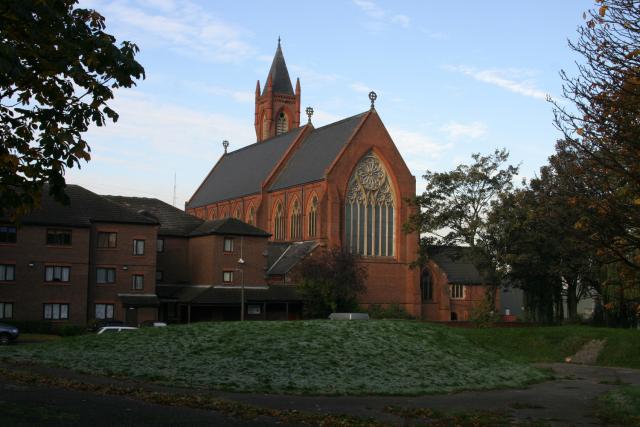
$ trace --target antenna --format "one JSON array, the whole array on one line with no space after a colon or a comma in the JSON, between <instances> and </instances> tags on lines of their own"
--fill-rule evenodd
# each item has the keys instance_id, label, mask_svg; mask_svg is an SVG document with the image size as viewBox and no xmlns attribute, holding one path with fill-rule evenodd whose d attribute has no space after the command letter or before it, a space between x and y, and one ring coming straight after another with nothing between
<instances>
[{"instance_id":1,"label":"antenna","mask_svg":"<svg viewBox=\"0 0 640 427\"><path fill-rule=\"evenodd\" d=\"M174 169L174 177L173 194L173 206L176 207L176 172Z\"/></svg>"}]
</instances>

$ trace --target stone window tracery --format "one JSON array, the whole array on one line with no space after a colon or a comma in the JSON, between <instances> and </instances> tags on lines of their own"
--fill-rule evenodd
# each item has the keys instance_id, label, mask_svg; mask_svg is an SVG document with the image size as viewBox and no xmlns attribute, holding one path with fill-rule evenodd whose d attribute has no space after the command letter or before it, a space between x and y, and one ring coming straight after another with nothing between
<instances>
[{"instance_id":1,"label":"stone window tracery","mask_svg":"<svg viewBox=\"0 0 640 427\"><path fill-rule=\"evenodd\" d=\"M317 233L317 209L318 201L316 196L314 195L312 199L309 207L308 218L308 233L309 237L316 237Z\"/></svg>"},{"instance_id":2,"label":"stone window tracery","mask_svg":"<svg viewBox=\"0 0 640 427\"><path fill-rule=\"evenodd\" d=\"M291 211L290 218L290 236L291 240L300 240L302 237L302 213L299 201L296 199L293 204Z\"/></svg>"},{"instance_id":3,"label":"stone window tracery","mask_svg":"<svg viewBox=\"0 0 640 427\"><path fill-rule=\"evenodd\" d=\"M252 225L255 225L255 209L252 204L249 210L247 218L247 222Z\"/></svg>"},{"instance_id":4,"label":"stone window tracery","mask_svg":"<svg viewBox=\"0 0 640 427\"><path fill-rule=\"evenodd\" d=\"M345 201L345 225L346 243L351 253L359 254L365 256L394 256L395 199L388 174L379 159L373 152L369 152L358 163L349 181Z\"/></svg>"},{"instance_id":5,"label":"stone window tracery","mask_svg":"<svg viewBox=\"0 0 640 427\"><path fill-rule=\"evenodd\" d=\"M285 240L285 218L282 205L279 201L275 211L274 222L274 236L275 240Z\"/></svg>"},{"instance_id":6,"label":"stone window tracery","mask_svg":"<svg viewBox=\"0 0 640 427\"><path fill-rule=\"evenodd\" d=\"M284 111L281 111L278 116L276 124L276 135L279 135L287 132L288 130L288 119Z\"/></svg>"}]
</instances>

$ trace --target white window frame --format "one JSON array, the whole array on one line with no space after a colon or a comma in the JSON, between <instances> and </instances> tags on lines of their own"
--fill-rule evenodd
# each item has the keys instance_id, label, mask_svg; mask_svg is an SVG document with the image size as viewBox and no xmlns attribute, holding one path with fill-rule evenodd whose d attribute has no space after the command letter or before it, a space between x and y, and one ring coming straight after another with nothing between
<instances>
[{"instance_id":1,"label":"white window frame","mask_svg":"<svg viewBox=\"0 0 640 427\"><path fill-rule=\"evenodd\" d=\"M145 254L145 240L143 239L134 239L133 242L133 255L136 256L141 256Z\"/></svg>"},{"instance_id":2,"label":"white window frame","mask_svg":"<svg viewBox=\"0 0 640 427\"><path fill-rule=\"evenodd\" d=\"M70 282L71 274L71 266L51 265L45 265L45 282L51 283L56 282L66 283Z\"/></svg>"},{"instance_id":3,"label":"white window frame","mask_svg":"<svg viewBox=\"0 0 640 427\"><path fill-rule=\"evenodd\" d=\"M96 303L95 306L95 319L100 320L110 319L114 319L115 309L115 305L111 303Z\"/></svg>"},{"instance_id":4,"label":"white window frame","mask_svg":"<svg viewBox=\"0 0 640 427\"><path fill-rule=\"evenodd\" d=\"M461 300L465 299L466 293L466 286L461 284L450 284L450 299L457 300Z\"/></svg>"},{"instance_id":5,"label":"white window frame","mask_svg":"<svg viewBox=\"0 0 640 427\"><path fill-rule=\"evenodd\" d=\"M16 267L15 264L0 264L0 281L15 281L15 271Z\"/></svg>"},{"instance_id":6,"label":"white window frame","mask_svg":"<svg viewBox=\"0 0 640 427\"><path fill-rule=\"evenodd\" d=\"M234 276L234 272L229 270L225 271L223 271L223 283L233 283ZM228 278L229 280L226 279Z\"/></svg>"},{"instance_id":7,"label":"white window frame","mask_svg":"<svg viewBox=\"0 0 640 427\"><path fill-rule=\"evenodd\" d=\"M13 317L13 303L11 302L0 302L0 319L12 319Z\"/></svg>"},{"instance_id":8,"label":"white window frame","mask_svg":"<svg viewBox=\"0 0 640 427\"><path fill-rule=\"evenodd\" d=\"M160 253L164 252L165 246L165 239L163 238L158 238L156 244L156 250L159 254Z\"/></svg>"},{"instance_id":9,"label":"white window frame","mask_svg":"<svg viewBox=\"0 0 640 427\"><path fill-rule=\"evenodd\" d=\"M232 252L233 252L234 248L234 238L230 237L224 237L223 242L223 251L227 253Z\"/></svg>"},{"instance_id":10,"label":"white window frame","mask_svg":"<svg viewBox=\"0 0 640 427\"><path fill-rule=\"evenodd\" d=\"M69 303L44 303L43 306L43 314L44 320L69 320Z\"/></svg>"},{"instance_id":11,"label":"white window frame","mask_svg":"<svg viewBox=\"0 0 640 427\"><path fill-rule=\"evenodd\" d=\"M111 267L97 267L96 270L96 283L99 284L112 284L116 282L116 269ZM105 276L103 281L100 280L100 272L104 272ZM112 277L113 275L111 282L109 279L109 273L112 273Z\"/></svg>"},{"instance_id":12,"label":"white window frame","mask_svg":"<svg viewBox=\"0 0 640 427\"><path fill-rule=\"evenodd\" d=\"M144 288L144 275L142 274L133 274L132 277L132 290L143 290Z\"/></svg>"}]
</instances>

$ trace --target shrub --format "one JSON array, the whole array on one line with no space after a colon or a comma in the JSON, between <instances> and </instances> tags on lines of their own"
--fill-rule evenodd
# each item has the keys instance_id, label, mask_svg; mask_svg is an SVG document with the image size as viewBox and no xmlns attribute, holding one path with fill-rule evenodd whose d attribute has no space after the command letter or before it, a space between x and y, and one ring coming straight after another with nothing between
<instances>
[{"instance_id":1,"label":"shrub","mask_svg":"<svg viewBox=\"0 0 640 427\"><path fill-rule=\"evenodd\" d=\"M391 304L386 307L382 307L381 305L377 304L373 304L369 306L367 311L372 319L414 319L403 307L398 304Z\"/></svg>"}]
</instances>

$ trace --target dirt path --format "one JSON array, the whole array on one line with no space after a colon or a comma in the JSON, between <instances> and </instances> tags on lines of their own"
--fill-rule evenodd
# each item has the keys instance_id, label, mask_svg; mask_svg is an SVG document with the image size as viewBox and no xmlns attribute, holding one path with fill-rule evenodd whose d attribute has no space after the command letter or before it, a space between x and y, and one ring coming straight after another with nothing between
<instances>
[{"instance_id":1,"label":"dirt path","mask_svg":"<svg viewBox=\"0 0 640 427\"><path fill-rule=\"evenodd\" d=\"M423 408L447 411L465 411L472 410L497 411L508 414L514 422L543 421L542 425L561 426L580 426L599 425L592 413L596 398L622 382L640 385L640 370L568 364L548 364L538 366L554 370L557 380L534 385L526 389L467 392L448 395L407 397L293 396L216 392L161 386L142 382L84 375L65 370L40 366L16 366L17 370L27 371L41 376L103 387L126 387L153 392L195 396L207 396L253 407L287 411L293 410L313 414L345 414L356 417L374 419L383 424L398 425L414 424L417 419L407 419L390 414L385 408L392 406L406 409L408 413ZM20 421L20 406L32 401L43 409L40 422L32 423L39 425L86 425L88 417L109 425L263 425L296 422L267 416L252 420L239 418L233 413L163 406L130 398L63 389L57 386L27 384L3 380L0 390L0 405L14 404L15 421ZM60 420L53 417L52 408L60 409L64 415L66 410L70 418Z\"/></svg>"}]
</instances>

